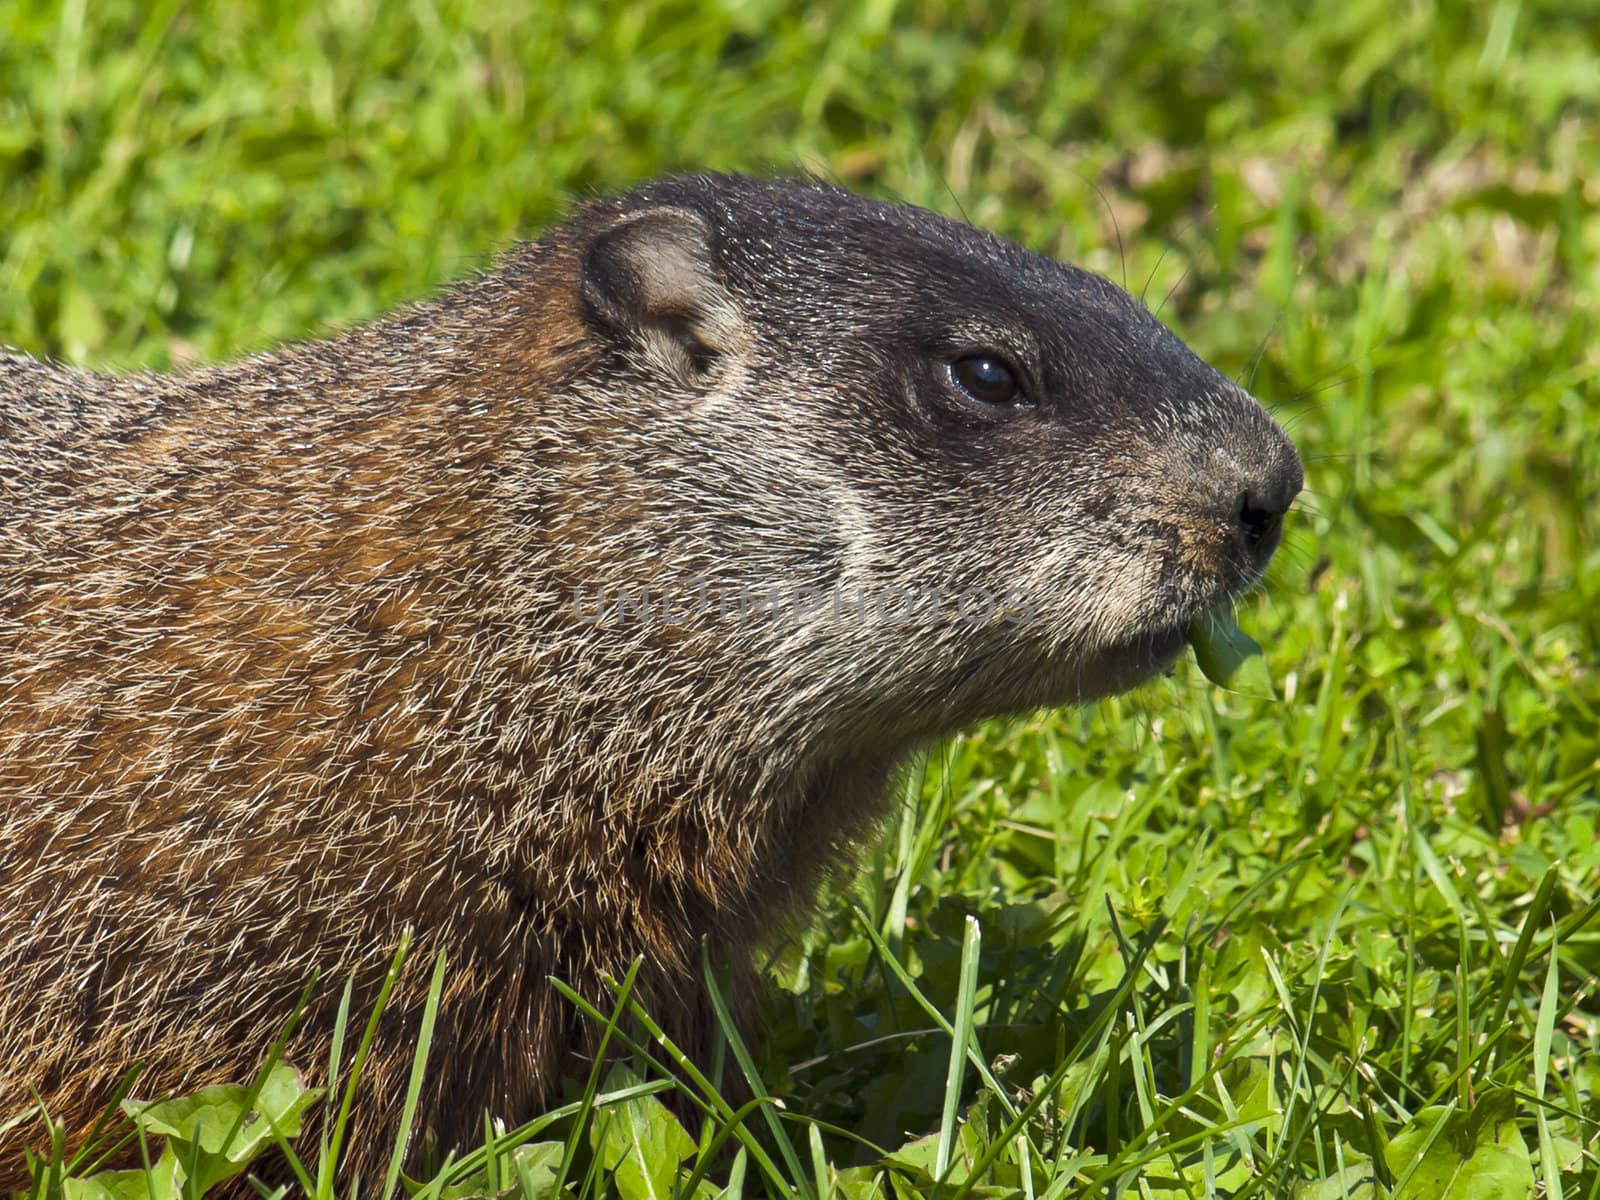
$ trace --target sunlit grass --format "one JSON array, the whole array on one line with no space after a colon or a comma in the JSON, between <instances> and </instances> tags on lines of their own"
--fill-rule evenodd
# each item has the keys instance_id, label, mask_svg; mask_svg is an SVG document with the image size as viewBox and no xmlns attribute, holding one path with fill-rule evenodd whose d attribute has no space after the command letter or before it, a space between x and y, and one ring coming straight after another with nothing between
<instances>
[{"instance_id":1,"label":"sunlit grass","mask_svg":"<svg viewBox=\"0 0 1600 1200\"><path fill-rule=\"evenodd\" d=\"M764 1029L728 1046L715 1080L654 1038L623 986L606 1022L631 1066L576 1082L564 1106L436 1171L426 1194L746 1194L1077 1197L1600 1197L1600 546L1598 299L1600 55L1592 12L1580 3L1276 5L1110 0L1090 5L676 3L152 6L78 2L0 5L0 342L97 366L161 366L229 355L368 316L479 266L498 247L555 219L572 198L680 168L807 169L976 221L1126 282L1196 347L1272 404L1306 453L1309 486L1265 593L1240 613L1273 664L1278 702L1220 693L1189 667L1135 697L976 731L931 752L856 874L836 882L817 921L774 950ZM331 1148L294 1144L301 1191L332 1196Z\"/></svg>"}]
</instances>

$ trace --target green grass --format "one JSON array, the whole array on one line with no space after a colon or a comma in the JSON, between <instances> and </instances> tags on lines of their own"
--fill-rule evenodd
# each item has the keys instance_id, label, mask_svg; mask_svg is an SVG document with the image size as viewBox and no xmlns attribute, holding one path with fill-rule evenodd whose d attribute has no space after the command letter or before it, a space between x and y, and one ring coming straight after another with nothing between
<instances>
[{"instance_id":1,"label":"green grass","mask_svg":"<svg viewBox=\"0 0 1600 1200\"><path fill-rule=\"evenodd\" d=\"M1135 697L973 732L933 752L877 846L771 965L767 1029L724 1063L761 1100L740 1108L705 1089L619 1005L616 1039L638 1038L661 1071L578 1082L570 1112L435 1178L429 1197L508 1189L522 1195L744 1193L1057 1197L1600 1198L1600 546L1600 285L1600 22L1585 2L1203 4L1188 0L1014 3L433 3L228 6L0 3L0 342L97 366L154 366L230 355L376 313L473 268L514 235L535 233L575 197L679 168L809 169L970 219L1128 282L1202 353L1273 404L1305 452L1310 486L1266 593L1240 617L1267 649L1282 695L1276 704L1215 691L1191 667ZM659 1105L660 1085L695 1095L686 1127ZM315 1147L299 1147L311 1192L329 1195Z\"/></svg>"}]
</instances>

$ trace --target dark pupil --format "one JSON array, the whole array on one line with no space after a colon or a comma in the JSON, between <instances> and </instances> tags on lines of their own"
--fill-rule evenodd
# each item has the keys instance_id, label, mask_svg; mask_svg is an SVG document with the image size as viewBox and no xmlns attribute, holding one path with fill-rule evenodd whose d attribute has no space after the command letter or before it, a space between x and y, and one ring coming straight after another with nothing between
<instances>
[{"instance_id":1,"label":"dark pupil","mask_svg":"<svg viewBox=\"0 0 1600 1200\"><path fill-rule=\"evenodd\" d=\"M990 403L1004 403L1013 399L1017 391L1016 380L1009 366L1000 359L990 356L975 356L958 360L952 367L958 383L977 399Z\"/></svg>"}]
</instances>

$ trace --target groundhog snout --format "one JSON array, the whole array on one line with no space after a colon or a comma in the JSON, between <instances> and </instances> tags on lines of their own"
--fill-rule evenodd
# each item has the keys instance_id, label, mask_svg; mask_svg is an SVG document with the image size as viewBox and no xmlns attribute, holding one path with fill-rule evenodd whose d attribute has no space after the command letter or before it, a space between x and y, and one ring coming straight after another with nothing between
<instances>
[{"instance_id":1,"label":"groundhog snout","mask_svg":"<svg viewBox=\"0 0 1600 1200\"><path fill-rule=\"evenodd\" d=\"M1303 470L1300 458L1292 443L1274 426L1275 436L1266 439L1267 444L1244 457L1225 481L1222 490L1230 530L1258 569L1271 557L1280 539L1283 520L1303 486Z\"/></svg>"},{"instance_id":2,"label":"groundhog snout","mask_svg":"<svg viewBox=\"0 0 1600 1200\"><path fill-rule=\"evenodd\" d=\"M1250 416L1234 434L1219 445L1211 456L1214 473L1209 496L1214 509L1255 570L1262 570L1273 553L1283 532L1283 519L1306 482L1298 452L1284 431L1250 399Z\"/></svg>"}]
</instances>

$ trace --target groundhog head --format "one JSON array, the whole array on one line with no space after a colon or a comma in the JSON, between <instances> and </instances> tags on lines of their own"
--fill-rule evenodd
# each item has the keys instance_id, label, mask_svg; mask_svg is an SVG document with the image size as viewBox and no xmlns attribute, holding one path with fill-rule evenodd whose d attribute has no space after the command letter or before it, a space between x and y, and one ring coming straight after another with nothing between
<instances>
[{"instance_id":1,"label":"groundhog head","mask_svg":"<svg viewBox=\"0 0 1600 1200\"><path fill-rule=\"evenodd\" d=\"M1247 393L1196 356L1137 300L1100 276L1054 262L981 230L913 208L876 203L824 186L699 176L651 186L589 213L581 279L584 317L615 356L606 387L625 373L637 423L631 470L660 482L627 586L652 598L658 623L718 633L757 672L806 671L847 726L905 733L938 732L980 716L1087 699L1122 690L1168 665L1181 649L1186 625L1254 584L1278 543L1282 518L1303 483L1299 458L1283 431ZM674 431L670 443L649 436L663 425Z\"/></svg>"}]
</instances>

